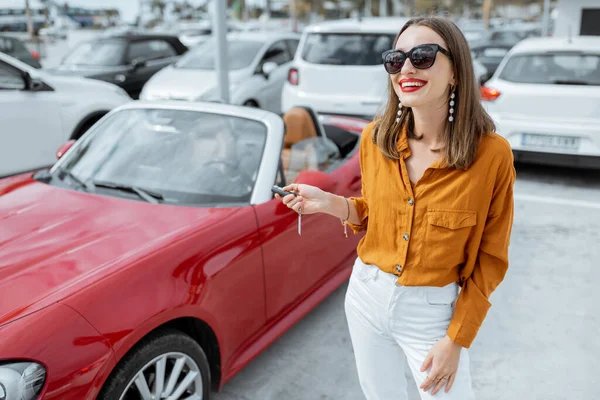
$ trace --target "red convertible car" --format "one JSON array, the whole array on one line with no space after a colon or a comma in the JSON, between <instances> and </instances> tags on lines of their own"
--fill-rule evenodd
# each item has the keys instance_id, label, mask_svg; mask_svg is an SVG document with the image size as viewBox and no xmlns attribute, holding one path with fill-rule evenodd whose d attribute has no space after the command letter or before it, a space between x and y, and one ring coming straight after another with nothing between
<instances>
[{"instance_id":1,"label":"red convertible car","mask_svg":"<svg viewBox=\"0 0 600 400\"><path fill-rule=\"evenodd\" d=\"M297 215L273 197L270 187L295 181L308 183L345 196L360 194L360 173L357 152L360 133L368 121L341 117L319 117L307 108L294 108L282 117L262 110L209 103L130 103L109 113L78 141L66 143L57 153L59 160L49 169L3 179L0 186L0 400L57 400L206 399L349 277L359 236L345 237L339 220L323 214L302 216L302 236L297 231Z\"/></svg>"}]
</instances>

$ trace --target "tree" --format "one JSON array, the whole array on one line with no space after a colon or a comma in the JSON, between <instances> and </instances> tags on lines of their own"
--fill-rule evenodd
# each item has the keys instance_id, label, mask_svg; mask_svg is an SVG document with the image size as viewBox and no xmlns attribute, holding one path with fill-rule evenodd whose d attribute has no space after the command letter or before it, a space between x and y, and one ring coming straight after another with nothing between
<instances>
[{"instance_id":1,"label":"tree","mask_svg":"<svg viewBox=\"0 0 600 400\"><path fill-rule=\"evenodd\" d=\"M162 21L164 18L164 13L166 6L166 2L163 0L152 0L151 5L151 12L154 13L158 11L159 17Z\"/></svg>"}]
</instances>

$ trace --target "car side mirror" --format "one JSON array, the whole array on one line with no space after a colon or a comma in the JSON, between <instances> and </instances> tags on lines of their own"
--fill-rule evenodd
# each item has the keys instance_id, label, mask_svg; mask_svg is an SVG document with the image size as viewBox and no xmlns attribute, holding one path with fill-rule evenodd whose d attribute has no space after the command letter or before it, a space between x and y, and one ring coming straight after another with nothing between
<instances>
[{"instance_id":1,"label":"car side mirror","mask_svg":"<svg viewBox=\"0 0 600 400\"><path fill-rule=\"evenodd\" d=\"M75 140L70 140L60 146L56 152L56 155L57 159L60 159L72 146L75 142Z\"/></svg>"},{"instance_id":2,"label":"car side mirror","mask_svg":"<svg viewBox=\"0 0 600 400\"><path fill-rule=\"evenodd\" d=\"M33 78L29 81L28 88L31 91L39 91L43 89L44 88L44 84L41 80Z\"/></svg>"},{"instance_id":3,"label":"car side mirror","mask_svg":"<svg viewBox=\"0 0 600 400\"><path fill-rule=\"evenodd\" d=\"M147 62L145 60L141 59L135 59L131 61L131 66L134 71L135 71L146 66L147 64Z\"/></svg>"},{"instance_id":4,"label":"car side mirror","mask_svg":"<svg viewBox=\"0 0 600 400\"><path fill-rule=\"evenodd\" d=\"M274 62L265 62L262 67L262 71L266 78L268 78L272 72L276 70L278 68L278 64Z\"/></svg>"}]
</instances>

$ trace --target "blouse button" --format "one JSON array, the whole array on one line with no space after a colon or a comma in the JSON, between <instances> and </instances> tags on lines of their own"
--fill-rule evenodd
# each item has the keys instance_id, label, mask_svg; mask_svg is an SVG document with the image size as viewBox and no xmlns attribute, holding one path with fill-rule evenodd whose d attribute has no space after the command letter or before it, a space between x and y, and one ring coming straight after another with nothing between
<instances>
[{"instance_id":1,"label":"blouse button","mask_svg":"<svg viewBox=\"0 0 600 400\"><path fill-rule=\"evenodd\" d=\"M400 265L396 265L396 270L399 274L402 270L402 266Z\"/></svg>"},{"instance_id":2,"label":"blouse button","mask_svg":"<svg viewBox=\"0 0 600 400\"><path fill-rule=\"evenodd\" d=\"M407 241L409 240L409 236L408 233L404 233L403 238L406 242Z\"/></svg>"},{"instance_id":3,"label":"blouse button","mask_svg":"<svg viewBox=\"0 0 600 400\"><path fill-rule=\"evenodd\" d=\"M408 200L408 204L411 206L413 206L414 202L413 198L409 198Z\"/></svg>"}]
</instances>

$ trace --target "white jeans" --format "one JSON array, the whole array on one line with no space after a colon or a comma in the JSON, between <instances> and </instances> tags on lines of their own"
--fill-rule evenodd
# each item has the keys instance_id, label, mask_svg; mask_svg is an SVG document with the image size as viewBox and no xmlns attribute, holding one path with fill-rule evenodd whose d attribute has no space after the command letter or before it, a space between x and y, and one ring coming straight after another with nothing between
<instances>
[{"instance_id":1,"label":"white jeans","mask_svg":"<svg viewBox=\"0 0 600 400\"><path fill-rule=\"evenodd\" d=\"M444 337L454 311L454 306L458 293L458 285L453 283L444 287L410 287L397 284L395 275L383 272L378 267L364 264L358 257L354 265L345 300L345 309L361 387L367 400L404 400L408 399L403 352L406 357L417 387L423 382L429 371L420 372L421 366L428 352L437 341ZM463 348L461 353L459 366L453 386L448 394L442 389L432 396L431 389L426 394L422 389L418 389L422 399L451 400L469 400L474 399L469 368L468 351Z\"/></svg>"}]
</instances>

